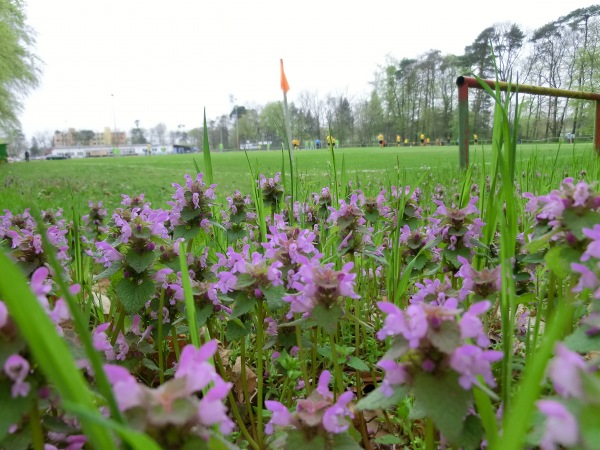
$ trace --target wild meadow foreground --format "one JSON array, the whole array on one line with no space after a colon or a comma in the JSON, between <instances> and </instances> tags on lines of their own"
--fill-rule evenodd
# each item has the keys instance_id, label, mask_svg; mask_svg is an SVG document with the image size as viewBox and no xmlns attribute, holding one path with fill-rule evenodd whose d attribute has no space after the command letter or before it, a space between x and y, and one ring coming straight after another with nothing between
<instances>
[{"instance_id":1,"label":"wild meadow foreground","mask_svg":"<svg viewBox=\"0 0 600 450\"><path fill-rule=\"evenodd\" d=\"M161 159L161 164L149 164L142 159L35 162L0 168L4 172L0 239L0 448L12 449L229 449L234 448L393 449L475 448L506 449L600 448L600 220L600 161L591 148L519 149L499 115L493 147L473 152L471 169L461 172L454 168L457 148L405 153L401 149L364 149L298 153L293 174L281 154L233 154ZM94 180L95 170L112 174L104 186ZM430 162L433 154L448 158L447 164Z\"/></svg>"}]
</instances>

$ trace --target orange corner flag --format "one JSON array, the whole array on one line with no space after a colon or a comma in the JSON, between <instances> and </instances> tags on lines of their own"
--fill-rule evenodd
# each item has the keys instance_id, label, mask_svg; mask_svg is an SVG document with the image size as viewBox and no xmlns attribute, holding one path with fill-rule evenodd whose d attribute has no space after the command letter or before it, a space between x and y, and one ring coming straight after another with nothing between
<instances>
[{"instance_id":1,"label":"orange corner flag","mask_svg":"<svg viewBox=\"0 0 600 450\"><path fill-rule=\"evenodd\" d=\"M281 77L281 88L285 95L289 90L290 88L286 77L284 71L283 63L283 59L280 59Z\"/></svg>"}]
</instances>

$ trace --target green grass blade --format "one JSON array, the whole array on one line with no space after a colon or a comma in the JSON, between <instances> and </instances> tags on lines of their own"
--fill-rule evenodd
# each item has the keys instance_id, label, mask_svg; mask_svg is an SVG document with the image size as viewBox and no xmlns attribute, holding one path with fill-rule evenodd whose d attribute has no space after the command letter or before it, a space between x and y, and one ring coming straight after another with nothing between
<instances>
[{"instance_id":1,"label":"green grass blade","mask_svg":"<svg viewBox=\"0 0 600 450\"><path fill-rule=\"evenodd\" d=\"M209 145L208 132L206 118L206 112L204 108L203 133L203 152L205 168L205 172L204 175L206 176L207 184L213 184L213 176L212 163Z\"/></svg>"},{"instance_id":2,"label":"green grass blade","mask_svg":"<svg viewBox=\"0 0 600 450\"><path fill-rule=\"evenodd\" d=\"M161 450L160 446L150 437L145 434L127 427L113 420L104 417L97 413L81 407L81 405L71 402L64 402L65 409L80 417L84 417L90 422L94 423L103 428L113 430L134 450Z\"/></svg>"},{"instance_id":3,"label":"green grass blade","mask_svg":"<svg viewBox=\"0 0 600 450\"><path fill-rule=\"evenodd\" d=\"M77 403L82 410L89 411L92 415L96 412L91 393L64 340L58 335L55 326L30 289L27 281L17 266L12 263L5 253L0 251L0 295L7 307L12 318L19 328L20 332L27 341L32 354L47 378L58 391L63 400ZM83 430L90 440L91 444L98 449L116 449L111 435L105 428L80 416Z\"/></svg>"},{"instance_id":4,"label":"green grass blade","mask_svg":"<svg viewBox=\"0 0 600 450\"><path fill-rule=\"evenodd\" d=\"M182 284L184 292L184 297L186 309L186 316L187 316L190 339L192 343L196 348L200 347L199 331L196 320L196 310L189 276L186 253L185 251L184 242L181 242L179 247L180 251L179 257L180 261L181 274Z\"/></svg>"}]
</instances>

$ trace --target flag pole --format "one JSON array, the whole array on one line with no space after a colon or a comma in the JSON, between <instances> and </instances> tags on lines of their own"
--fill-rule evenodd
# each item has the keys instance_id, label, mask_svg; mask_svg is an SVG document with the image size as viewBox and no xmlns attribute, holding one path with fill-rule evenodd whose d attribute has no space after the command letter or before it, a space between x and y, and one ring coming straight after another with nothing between
<instances>
[{"instance_id":1,"label":"flag pole","mask_svg":"<svg viewBox=\"0 0 600 450\"><path fill-rule=\"evenodd\" d=\"M291 183L291 193L292 201L290 209L291 211L293 209L294 197L294 172L293 151L291 135L291 130L289 118L289 114L287 98L287 92L290 88L286 77L284 71L283 63L283 59L280 59L281 81L281 88L283 92L283 98L284 100L283 104L284 108L284 119L288 149L289 153L290 167L291 177L290 175Z\"/></svg>"}]
</instances>

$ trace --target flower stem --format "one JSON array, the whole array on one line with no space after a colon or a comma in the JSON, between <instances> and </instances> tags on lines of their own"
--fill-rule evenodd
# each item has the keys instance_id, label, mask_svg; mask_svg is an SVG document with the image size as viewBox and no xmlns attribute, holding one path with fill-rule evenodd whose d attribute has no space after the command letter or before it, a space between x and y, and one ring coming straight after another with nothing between
<instances>
[{"instance_id":1,"label":"flower stem","mask_svg":"<svg viewBox=\"0 0 600 450\"><path fill-rule=\"evenodd\" d=\"M264 336L264 315L263 302L259 300L257 303L258 312L257 327L257 341L256 345L257 357L257 442L260 448L264 448L263 437L263 383L264 379L263 374L263 358Z\"/></svg>"},{"instance_id":2,"label":"flower stem","mask_svg":"<svg viewBox=\"0 0 600 450\"><path fill-rule=\"evenodd\" d=\"M161 384L165 383L164 382L164 365L163 342L163 317L164 297L165 293L164 288L161 291L159 299L158 320L157 330L158 336L157 334L156 350L158 353L159 379ZM174 341L173 346L178 345L178 342Z\"/></svg>"},{"instance_id":3,"label":"flower stem","mask_svg":"<svg viewBox=\"0 0 600 450\"><path fill-rule=\"evenodd\" d=\"M30 421L29 421L31 429L32 443L34 450L44 450L44 438L43 434L42 423L39 412L37 398L32 402L32 406L30 412Z\"/></svg>"},{"instance_id":4,"label":"flower stem","mask_svg":"<svg viewBox=\"0 0 600 450\"><path fill-rule=\"evenodd\" d=\"M240 342L240 350L241 354L240 356L241 362L240 366L241 370L241 374L242 390L248 413L249 419L251 424L254 424L254 415L252 409L252 405L250 400L250 396L247 385L246 356L246 340L244 336ZM257 433L254 434L257 435Z\"/></svg>"},{"instance_id":5,"label":"flower stem","mask_svg":"<svg viewBox=\"0 0 600 450\"><path fill-rule=\"evenodd\" d=\"M174 345L174 349L176 357L177 362L179 362L180 358L180 352L181 352L179 343L179 339L175 325L173 325L171 329L171 332Z\"/></svg>"},{"instance_id":6,"label":"flower stem","mask_svg":"<svg viewBox=\"0 0 600 450\"><path fill-rule=\"evenodd\" d=\"M228 398L230 406L235 418L237 425L251 447L255 450L260 450L261 448L254 439L253 439L245 425L244 421L241 416L239 411L237 402L234 397L230 389L228 394ZM227 374L224 368L221 357L218 351L217 351L214 356L217 368L222 378L226 378ZM215 335L210 320L207 324L209 335L213 340Z\"/></svg>"},{"instance_id":7,"label":"flower stem","mask_svg":"<svg viewBox=\"0 0 600 450\"><path fill-rule=\"evenodd\" d=\"M344 388L342 375L341 370L339 365L337 352L335 344L334 334L333 332L329 334L329 339L334 369L336 389L333 390L336 399L338 394L342 393Z\"/></svg>"},{"instance_id":8,"label":"flower stem","mask_svg":"<svg viewBox=\"0 0 600 450\"><path fill-rule=\"evenodd\" d=\"M111 345L114 346L118 337L120 332L122 332L124 324L125 314L126 316L125 309L121 307L120 312L117 323L116 324L113 328L112 331L111 341Z\"/></svg>"},{"instance_id":9,"label":"flower stem","mask_svg":"<svg viewBox=\"0 0 600 450\"><path fill-rule=\"evenodd\" d=\"M425 424L425 445L426 450L435 450L435 428L433 422L431 418L427 417Z\"/></svg>"},{"instance_id":10,"label":"flower stem","mask_svg":"<svg viewBox=\"0 0 600 450\"><path fill-rule=\"evenodd\" d=\"M300 362L305 386L307 390L309 386L309 379L307 363L307 359L305 356L305 351L304 347L302 343L302 336L300 326L296 325L295 329L296 333L296 337L297 345L299 349Z\"/></svg>"}]
</instances>

